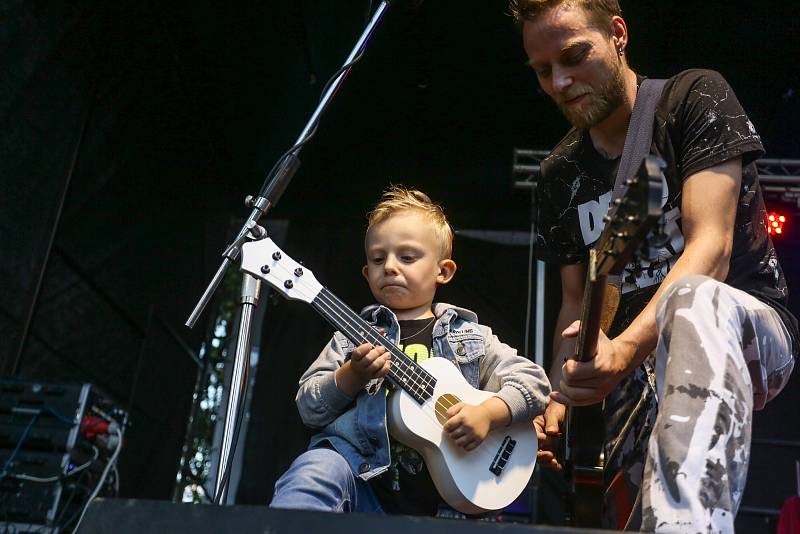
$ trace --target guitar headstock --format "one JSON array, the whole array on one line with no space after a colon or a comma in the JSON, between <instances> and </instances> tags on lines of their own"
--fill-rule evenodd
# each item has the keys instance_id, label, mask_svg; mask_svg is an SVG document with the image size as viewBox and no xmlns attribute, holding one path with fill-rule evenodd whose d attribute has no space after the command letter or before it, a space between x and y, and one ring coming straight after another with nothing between
<instances>
[{"instance_id":1,"label":"guitar headstock","mask_svg":"<svg viewBox=\"0 0 800 534\"><path fill-rule=\"evenodd\" d=\"M606 217L604 230L594 247L595 262L593 267L594 277L598 276L621 273L625 266L641 244L650 229L662 214L661 206L664 177L662 170L666 165L662 159L648 155L643 161L635 177L627 182L627 191L612 204Z\"/></svg>"},{"instance_id":2,"label":"guitar headstock","mask_svg":"<svg viewBox=\"0 0 800 534\"><path fill-rule=\"evenodd\" d=\"M281 250L269 237L243 244L241 255L241 270L266 282L285 297L294 300L300 300L310 304L323 288L312 272L295 261Z\"/></svg>"}]
</instances>

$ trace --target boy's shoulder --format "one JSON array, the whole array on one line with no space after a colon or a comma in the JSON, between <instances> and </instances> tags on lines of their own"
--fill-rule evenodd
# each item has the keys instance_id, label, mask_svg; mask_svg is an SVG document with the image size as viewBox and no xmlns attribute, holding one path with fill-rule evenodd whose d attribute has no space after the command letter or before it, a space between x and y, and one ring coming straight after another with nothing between
<instances>
[{"instance_id":1,"label":"boy's shoulder","mask_svg":"<svg viewBox=\"0 0 800 534\"><path fill-rule=\"evenodd\" d=\"M470 310L447 303L433 303L433 310L434 314L438 319L446 315L451 315L464 322L475 324L479 324L478 316Z\"/></svg>"}]
</instances>

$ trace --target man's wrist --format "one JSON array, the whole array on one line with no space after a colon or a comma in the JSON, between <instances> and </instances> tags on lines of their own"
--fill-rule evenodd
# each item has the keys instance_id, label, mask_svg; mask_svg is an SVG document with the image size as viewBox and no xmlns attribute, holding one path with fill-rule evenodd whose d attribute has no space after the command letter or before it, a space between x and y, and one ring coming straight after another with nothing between
<instances>
[{"instance_id":1,"label":"man's wrist","mask_svg":"<svg viewBox=\"0 0 800 534\"><path fill-rule=\"evenodd\" d=\"M624 332L612 340L615 346L614 350L623 357L623 359L627 364L627 370L630 370L638 366L643 360L645 355L640 354L642 345L640 341L626 332Z\"/></svg>"}]
</instances>

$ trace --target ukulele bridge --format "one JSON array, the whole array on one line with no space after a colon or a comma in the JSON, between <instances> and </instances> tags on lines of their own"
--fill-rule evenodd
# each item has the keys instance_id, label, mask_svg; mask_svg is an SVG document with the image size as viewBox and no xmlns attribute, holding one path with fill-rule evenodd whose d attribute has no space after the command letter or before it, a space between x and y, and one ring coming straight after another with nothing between
<instances>
[{"instance_id":1,"label":"ukulele bridge","mask_svg":"<svg viewBox=\"0 0 800 534\"><path fill-rule=\"evenodd\" d=\"M498 450L489 468L490 471L497 476L500 476L505 468L512 453L516 445L516 441L509 436L506 436Z\"/></svg>"}]
</instances>

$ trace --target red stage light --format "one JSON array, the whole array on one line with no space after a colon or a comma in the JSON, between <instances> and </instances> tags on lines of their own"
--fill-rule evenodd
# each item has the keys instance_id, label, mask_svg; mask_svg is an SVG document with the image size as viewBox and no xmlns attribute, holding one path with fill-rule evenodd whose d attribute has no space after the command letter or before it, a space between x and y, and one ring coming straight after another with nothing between
<instances>
[{"instance_id":1,"label":"red stage light","mask_svg":"<svg viewBox=\"0 0 800 534\"><path fill-rule=\"evenodd\" d=\"M776 212L770 212L767 217L766 225L768 234L782 235L784 227L787 221L786 217Z\"/></svg>"}]
</instances>

